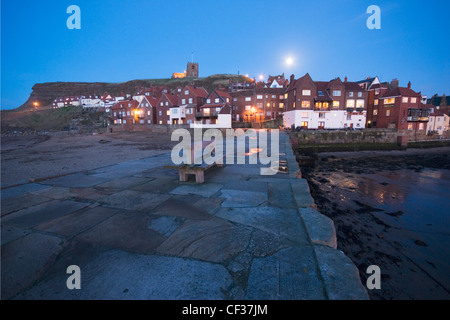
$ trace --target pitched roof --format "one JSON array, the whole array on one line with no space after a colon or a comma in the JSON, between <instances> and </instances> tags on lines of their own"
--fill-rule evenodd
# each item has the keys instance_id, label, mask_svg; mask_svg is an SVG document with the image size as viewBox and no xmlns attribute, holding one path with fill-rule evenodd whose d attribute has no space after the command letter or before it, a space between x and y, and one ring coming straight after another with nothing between
<instances>
[{"instance_id":1,"label":"pitched roof","mask_svg":"<svg viewBox=\"0 0 450 320\"><path fill-rule=\"evenodd\" d=\"M215 90L218 95L223 98L227 98L231 99L232 98L228 92L217 90Z\"/></svg>"},{"instance_id":2,"label":"pitched roof","mask_svg":"<svg viewBox=\"0 0 450 320\"><path fill-rule=\"evenodd\" d=\"M208 96L208 92L203 87L195 88L191 86L187 86L184 88L186 88L192 92L198 97L206 98Z\"/></svg>"},{"instance_id":3,"label":"pitched roof","mask_svg":"<svg viewBox=\"0 0 450 320\"><path fill-rule=\"evenodd\" d=\"M174 95L169 93L162 93L164 94L160 97L162 98L162 96L165 96L169 101L172 105L178 105L178 100L177 96Z\"/></svg>"},{"instance_id":4,"label":"pitched roof","mask_svg":"<svg viewBox=\"0 0 450 320\"><path fill-rule=\"evenodd\" d=\"M398 87L394 89L387 92L383 95L380 97L382 98L399 96L418 97L420 98L420 94L411 89L403 87Z\"/></svg>"},{"instance_id":5,"label":"pitched roof","mask_svg":"<svg viewBox=\"0 0 450 320\"><path fill-rule=\"evenodd\" d=\"M361 87L355 82L344 82L345 90L348 91L366 91Z\"/></svg>"}]
</instances>

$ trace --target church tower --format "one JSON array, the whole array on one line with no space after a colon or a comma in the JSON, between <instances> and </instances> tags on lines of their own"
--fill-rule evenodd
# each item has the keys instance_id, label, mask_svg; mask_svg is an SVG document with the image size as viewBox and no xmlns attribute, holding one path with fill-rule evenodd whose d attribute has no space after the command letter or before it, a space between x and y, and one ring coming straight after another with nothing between
<instances>
[{"instance_id":1,"label":"church tower","mask_svg":"<svg viewBox=\"0 0 450 320\"><path fill-rule=\"evenodd\" d=\"M186 77L189 78L198 78L199 76L199 67L198 63L190 62L188 62L186 72Z\"/></svg>"}]
</instances>

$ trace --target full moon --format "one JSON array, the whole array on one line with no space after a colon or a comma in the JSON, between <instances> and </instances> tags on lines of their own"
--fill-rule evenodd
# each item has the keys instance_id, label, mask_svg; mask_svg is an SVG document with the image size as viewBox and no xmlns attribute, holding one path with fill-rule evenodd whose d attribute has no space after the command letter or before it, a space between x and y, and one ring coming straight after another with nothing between
<instances>
[{"instance_id":1,"label":"full moon","mask_svg":"<svg viewBox=\"0 0 450 320\"><path fill-rule=\"evenodd\" d=\"M293 58L291 57L287 57L285 61L286 65L291 66L293 63Z\"/></svg>"}]
</instances>

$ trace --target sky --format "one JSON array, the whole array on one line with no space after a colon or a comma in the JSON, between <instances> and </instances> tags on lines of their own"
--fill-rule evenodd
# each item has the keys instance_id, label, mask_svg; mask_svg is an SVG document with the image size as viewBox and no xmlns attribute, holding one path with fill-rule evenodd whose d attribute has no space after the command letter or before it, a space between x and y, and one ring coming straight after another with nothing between
<instances>
[{"instance_id":1,"label":"sky","mask_svg":"<svg viewBox=\"0 0 450 320\"><path fill-rule=\"evenodd\" d=\"M450 27L448 21L450 1L444 0L417 1L347 0L274 1L256 0L235 1L195 0L186 1L120 0L1 0L1 109L14 109L26 101L35 83L63 81L98 82L122 82L137 79L170 78L173 72L183 72L194 53L194 60L199 63L200 78L218 73L247 74L252 77L285 74L287 78L293 73L297 79L308 72L315 82L347 77L349 81L358 81L370 76L378 76L382 82L398 78L402 87L411 81L413 89L429 96L436 93L450 95ZM369 30L365 22L372 15L365 12L371 4L381 8L381 30ZM68 30L66 23L70 15L66 12L69 5L78 5L81 11L81 29ZM292 65L285 64L288 57L292 58Z\"/></svg>"}]
</instances>

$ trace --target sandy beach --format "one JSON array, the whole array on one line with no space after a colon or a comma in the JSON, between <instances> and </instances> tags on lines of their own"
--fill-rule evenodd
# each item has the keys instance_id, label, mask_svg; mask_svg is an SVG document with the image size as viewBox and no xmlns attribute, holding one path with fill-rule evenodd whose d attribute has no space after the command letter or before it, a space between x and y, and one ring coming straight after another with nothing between
<instances>
[{"instance_id":1,"label":"sandy beach","mask_svg":"<svg viewBox=\"0 0 450 320\"><path fill-rule=\"evenodd\" d=\"M26 182L32 179L38 179L66 174L85 170L89 170L118 163L124 161L143 158L170 151L175 143L170 141L170 134L154 133L145 132L137 133L120 132L104 134L73 134L63 133L47 135L12 136L2 136L1 141L1 183L3 187Z\"/></svg>"},{"instance_id":2,"label":"sandy beach","mask_svg":"<svg viewBox=\"0 0 450 320\"><path fill-rule=\"evenodd\" d=\"M447 198L450 191L450 147L432 149L412 149L405 151L352 152L338 153L325 153L319 154L314 168L302 168L303 176L307 178L314 198L320 212L331 218L335 224L338 240L338 247L358 266L363 284L367 278L367 266L377 265L381 268L382 280L381 290L369 290L370 299L450 299L450 279L448 272L450 265L450 256L448 248L450 244L450 231Z\"/></svg>"}]
</instances>

